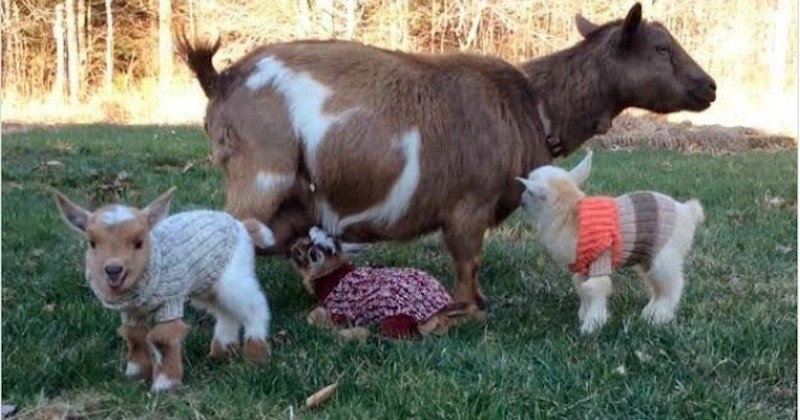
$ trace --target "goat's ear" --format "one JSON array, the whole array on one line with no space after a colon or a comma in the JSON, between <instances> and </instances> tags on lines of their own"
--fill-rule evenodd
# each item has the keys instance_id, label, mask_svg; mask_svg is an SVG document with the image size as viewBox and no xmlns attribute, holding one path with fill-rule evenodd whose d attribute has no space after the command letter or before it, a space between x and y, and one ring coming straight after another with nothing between
<instances>
[{"instance_id":1,"label":"goat's ear","mask_svg":"<svg viewBox=\"0 0 800 420\"><path fill-rule=\"evenodd\" d=\"M595 31L599 26L591 22L587 19L583 17L580 13L575 15L575 23L578 30L582 37L586 38L589 34Z\"/></svg>"},{"instance_id":2,"label":"goat's ear","mask_svg":"<svg viewBox=\"0 0 800 420\"><path fill-rule=\"evenodd\" d=\"M169 212L171 202L177 187L173 187L164 193L147 206L143 211L146 216L148 223L151 228L161 220L167 216Z\"/></svg>"},{"instance_id":3,"label":"goat's ear","mask_svg":"<svg viewBox=\"0 0 800 420\"><path fill-rule=\"evenodd\" d=\"M593 152L590 150L579 164L574 167L570 172L572 179L579 185L583 184L589 176L591 171L592 163L592 158Z\"/></svg>"},{"instance_id":4,"label":"goat's ear","mask_svg":"<svg viewBox=\"0 0 800 420\"><path fill-rule=\"evenodd\" d=\"M637 3L632 6L623 22L620 43L621 48L628 48L632 43L632 41L637 30L640 25L642 17L642 10L641 3Z\"/></svg>"},{"instance_id":5,"label":"goat's ear","mask_svg":"<svg viewBox=\"0 0 800 420\"><path fill-rule=\"evenodd\" d=\"M308 251L308 258L311 266L316 267L320 266L325 260L325 253L318 247L315 245L310 247Z\"/></svg>"},{"instance_id":6,"label":"goat's ear","mask_svg":"<svg viewBox=\"0 0 800 420\"><path fill-rule=\"evenodd\" d=\"M61 215L70 227L81 233L85 233L90 213L78 205L74 203L61 193L55 190L54 195L55 201Z\"/></svg>"},{"instance_id":7,"label":"goat's ear","mask_svg":"<svg viewBox=\"0 0 800 420\"><path fill-rule=\"evenodd\" d=\"M538 199L543 199L547 197L547 188L540 184L529 180L525 178L517 177L516 179L522 182L528 192Z\"/></svg>"}]
</instances>

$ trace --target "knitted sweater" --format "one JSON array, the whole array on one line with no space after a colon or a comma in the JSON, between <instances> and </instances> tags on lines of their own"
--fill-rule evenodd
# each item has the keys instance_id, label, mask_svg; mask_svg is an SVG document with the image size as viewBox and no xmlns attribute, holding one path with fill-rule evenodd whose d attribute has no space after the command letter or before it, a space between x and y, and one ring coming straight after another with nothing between
<instances>
[{"instance_id":1,"label":"knitted sweater","mask_svg":"<svg viewBox=\"0 0 800 420\"><path fill-rule=\"evenodd\" d=\"M592 276L610 275L618 267L640 264L648 267L654 255L662 249L674 230L675 224L676 203L671 197L655 192L635 192L615 198L598 196L583 198L578 204L578 234L575 262L568 266L571 272Z\"/></svg>"},{"instance_id":2,"label":"knitted sweater","mask_svg":"<svg viewBox=\"0 0 800 420\"><path fill-rule=\"evenodd\" d=\"M93 287L93 282L88 282L105 307L121 312L123 323L127 325L146 325L148 316L153 313L156 323L182 318L186 299L193 297L202 297L211 292L211 288L220 278L234 251L241 226L233 217L226 213L217 211L201 210L175 214L157 223L150 232L150 250L149 263L135 287L118 296L107 296Z\"/></svg>"},{"instance_id":3,"label":"knitted sweater","mask_svg":"<svg viewBox=\"0 0 800 420\"><path fill-rule=\"evenodd\" d=\"M317 280L315 290L318 300L328 310L335 322L345 321L355 325L369 325L395 315L407 315L415 319L418 323L426 320L451 302L450 296L439 282L429 274L413 268L390 268L364 267L354 268L348 264Z\"/></svg>"}]
</instances>

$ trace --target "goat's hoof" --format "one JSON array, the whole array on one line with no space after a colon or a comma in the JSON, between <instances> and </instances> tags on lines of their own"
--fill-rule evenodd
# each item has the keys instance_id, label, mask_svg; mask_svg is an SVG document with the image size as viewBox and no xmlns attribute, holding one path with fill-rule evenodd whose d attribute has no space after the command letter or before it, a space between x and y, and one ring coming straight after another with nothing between
<instances>
[{"instance_id":1,"label":"goat's hoof","mask_svg":"<svg viewBox=\"0 0 800 420\"><path fill-rule=\"evenodd\" d=\"M153 368L149 365L143 365L129 360L126 364L124 374L126 378L134 380L149 380Z\"/></svg>"},{"instance_id":2,"label":"goat's hoof","mask_svg":"<svg viewBox=\"0 0 800 420\"><path fill-rule=\"evenodd\" d=\"M228 358L231 354L236 352L237 348L237 343L233 342L227 344L223 344L217 340L213 339L210 346L209 357L215 359L223 359Z\"/></svg>"},{"instance_id":3,"label":"goat's hoof","mask_svg":"<svg viewBox=\"0 0 800 420\"><path fill-rule=\"evenodd\" d=\"M252 363L260 365L265 363L270 353L270 346L264 339L248 338L245 343L244 348L244 356L246 360Z\"/></svg>"},{"instance_id":4,"label":"goat's hoof","mask_svg":"<svg viewBox=\"0 0 800 420\"><path fill-rule=\"evenodd\" d=\"M337 334L342 338L346 340L354 340L359 342L363 342L367 340L370 334L369 330L363 327L352 327L354 328L343 329L338 331Z\"/></svg>"},{"instance_id":5,"label":"goat's hoof","mask_svg":"<svg viewBox=\"0 0 800 420\"><path fill-rule=\"evenodd\" d=\"M151 392L156 393L160 393L172 391L178 389L182 383L180 378L170 378L166 375L162 373L156 375L151 388Z\"/></svg>"}]
</instances>

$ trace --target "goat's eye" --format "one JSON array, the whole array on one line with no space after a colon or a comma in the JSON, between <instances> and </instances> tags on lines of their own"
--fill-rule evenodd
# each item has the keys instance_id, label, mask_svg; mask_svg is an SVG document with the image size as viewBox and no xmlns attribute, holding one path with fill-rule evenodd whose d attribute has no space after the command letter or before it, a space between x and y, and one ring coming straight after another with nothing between
<instances>
[{"instance_id":1,"label":"goat's eye","mask_svg":"<svg viewBox=\"0 0 800 420\"><path fill-rule=\"evenodd\" d=\"M96 244L94 241L90 241L90 246L93 250L95 248Z\"/></svg>"},{"instance_id":2,"label":"goat's eye","mask_svg":"<svg viewBox=\"0 0 800 420\"><path fill-rule=\"evenodd\" d=\"M656 52L661 55L665 56L670 54L671 52L671 48L667 45L657 45L656 48Z\"/></svg>"},{"instance_id":3,"label":"goat's eye","mask_svg":"<svg viewBox=\"0 0 800 420\"><path fill-rule=\"evenodd\" d=\"M142 248L143 244L143 241L141 240L137 240L134 244L134 248L138 250Z\"/></svg>"}]
</instances>

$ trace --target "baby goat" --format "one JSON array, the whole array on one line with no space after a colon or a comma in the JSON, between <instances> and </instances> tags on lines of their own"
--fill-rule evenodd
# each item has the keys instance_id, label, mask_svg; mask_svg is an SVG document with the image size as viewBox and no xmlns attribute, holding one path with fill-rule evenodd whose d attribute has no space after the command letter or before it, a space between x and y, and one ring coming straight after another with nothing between
<instances>
[{"instance_id":1,"label":"baby goat","mask_svg":"<svg viewBox=\"0 0 800 420\"><path fill-rule=\"evenodd\" d=\"M685 257L691 247L696 225L704 220L703 208L697 200L680 203L665 195L655 192L639 191L617 197L587 197L579 187L590 175L592 151L570 172L548 164L530 172L527 179L517 178L527 187L522 196L522 208L530 218L550 256L559 264L573 273L573 282L580 298L579 316L582 333L590 333L602 327L608 316L606 301L613 289L609 275L618 267L633 266L649 287L652 296L641 315L653 325L671 321L680 300L684 284L683 269Z\"/></svg>"},{"instance_id":2,"label":"baby goat","mask_svg":"<svg viewBox=\"0 0 800 420\"><path fill-rule=\"evenodd\" d=\"M312 227L307 237L301 237L293 243L290 249L290 257L308 293L316 297L318 306L307 315L309 324L319 327L336 327L341 337L363 339L369 335L368 326L376 324L381 335L393 338L412 338L428 334L442 334L467 314L467 304L453 303L450 296L438 280L426 272L412 268L354 267L346 255L358 252L358 245L343 244L319 228ZM257 221L251 219L244 222L252 233L256 231ZM252 235L257 246L262 246L259 235Z\"/></svg>"},{"instance_id":3,"label":"baby goat","mask_svg":"<svg viewBox=\"0 0 800 420\"><path fill-rule=\"evenodd\" d=\"M182 359L182 341L188 328L182 320L186 299L215 316L216 323L210 349L210 357L223 357L239 343L239 327L244 326L244 355L251 362L264 363L269 350L266 340L271 316L267 299L255 278L253 242L243 224L224 212L205 210L181 212L167 217L171 200L175 190L174 186L142 210L118 204L108 205L90 212L73 203L58 191L54 195L61 214L71 227L86 236L89 242L85 260L85 274L91 289L104 306L121 312L122 324L118 332L126 340L128 352L125 375L132 378L153 379L151 391L156 392L174 389L181 384L183 374ZM148 318L152 316L156 324L149 330Z\"/></svg>"}]
</instances>

